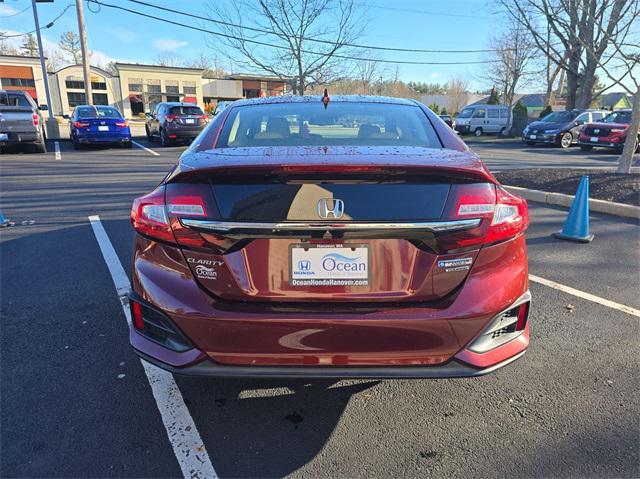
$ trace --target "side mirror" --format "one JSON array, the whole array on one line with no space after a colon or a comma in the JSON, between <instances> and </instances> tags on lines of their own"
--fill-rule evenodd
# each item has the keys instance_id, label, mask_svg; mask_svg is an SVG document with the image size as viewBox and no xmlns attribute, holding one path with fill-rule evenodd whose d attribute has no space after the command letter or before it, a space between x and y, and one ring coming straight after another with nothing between
<instances>
[{"instance_id":1,"label":"side mirror","mask_svg":"<svg viewBox=\"0 0 640 479\"><path fill-rule=\"evenodd\" d=\"M44 104L42 104L38 106L38 109L42 111L48 111L48 105Z\"/></svg>"},{"instance_id":2,"label":"side mirror","mask_svg":"<svg viewBox=\"0 0 640 479\"><path fill-rule=\"evenodd\" d=\"M576 126L583 125L585 124L585 121L583 120L576 120L575 123Z\"/></svg>"},{"instance_id":3,"label":"side mirror","mask_svg":"<svg viewBox=\"0 0 640 479\"><path fill-rule=\"evenodd\" d=\"M67 114L63 114L62 117L67 120L70 120L70 116Z\"/></svg>"}]
</instances>

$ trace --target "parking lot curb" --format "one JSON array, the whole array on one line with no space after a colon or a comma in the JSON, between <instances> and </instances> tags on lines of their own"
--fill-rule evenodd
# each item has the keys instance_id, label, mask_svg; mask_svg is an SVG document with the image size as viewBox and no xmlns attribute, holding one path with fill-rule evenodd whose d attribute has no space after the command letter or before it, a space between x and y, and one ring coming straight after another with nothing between
<instances>
[{"instance_id":1,"label":"parking lot curb","mask_svg":"<svg viewBox=\"0 0 640 479\"><path fill-rule=\"evenodd\" d=\"M504 185L507 190L528 200L541 203L557 206L570 207L575 197L572 195L530 189L512 186ZM589 207L591 211L640 220L640 207L626 204L594 199L589 199Z\"/></svg>"}]
</instances>

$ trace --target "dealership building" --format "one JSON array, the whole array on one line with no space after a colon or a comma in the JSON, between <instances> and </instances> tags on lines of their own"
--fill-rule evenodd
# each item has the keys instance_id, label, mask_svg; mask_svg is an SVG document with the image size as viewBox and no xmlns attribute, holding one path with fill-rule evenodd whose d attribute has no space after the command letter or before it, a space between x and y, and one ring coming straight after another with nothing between
<instances>
[{"instance_id":1,"label":"dealership building","mask_svg":"<svg viewBox=\"0 0 640 479\"><path fill-rule=\"evenodd\" d=\"M92 66L90 70L93 104L115 106L128 119L153 110L158 103L165 101L179 101L196 104L202 108L212 102L288 94L288 82L274 77L243 74L230 75L224 78L207 78L203 69L126 63L117 62L113 65L114 73ZM0 55L0 89L14 89L27 91L39 105L47 104L39 57ZM52 105L47 105L54 116L70 114L77 105L86 103L82 65L70 65L47 74Z\"/></svg>"}]
</instances>

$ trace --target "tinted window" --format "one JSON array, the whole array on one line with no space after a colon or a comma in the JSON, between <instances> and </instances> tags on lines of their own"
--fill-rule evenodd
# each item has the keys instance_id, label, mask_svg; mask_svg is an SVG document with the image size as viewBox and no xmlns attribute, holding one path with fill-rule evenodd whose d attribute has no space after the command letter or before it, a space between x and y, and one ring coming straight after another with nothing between
<instances>
[{"instance_id":1,"label":"tinted window","mask_svg":"<svg viewBox=\"0 0 640 479\"><path fill-rule=\"evenodd\" d=\"M509 116L509 110L505 109L501 109L500 112L500 118L508 118Z\"/></svg>"},{"instance_id":2,"label":"tinted window","mask_svg":"<svg viewBox=\"0 0 640 479\"><path fill-rule=\"evenodd\" d=\"M488 117L491 118L498 118L499 116L499 111L494 109L490 109L489 111L488 109Z\"/></svg>"},{"instance_id":3,"label":"tinted window","mask_svg":"<svg viewBox=\"0 0 640 479\"><path fill-rule=\"evenodd\" d=\"M603 120L603 122L608 123L618 123L629 124L631 121L631 111L618 111L610 114L606 116Z\"/></svg>"},{"instance_id":4,"label":"tinted window","mask_svg":"<svg viewBox=\"0 0 640 479\"><path fill-rule=\"evenodd\" d=\"M570 111L562 111L558 112L553 112L546 116L539 121L546 122L561 122L565 123L568 122L573 121L574 117L575 117L575 113Z\"/></svg>"},{"instance_id":5,"label":"tinted window","mask_svg":"<svg viewBox=\"0 0 640 479\"><path fill-rule=\"evenodd\" d=\"M172 115L203 115L202 111L199 107L193 106L175 106L170 108L170 112L168 112Z\"/></svg>"},{"instance_id":6,"label":"tinted window","mask_svg":"<svg viewBox=\"0 0 640 479\"><path fill-rule=\"evenodd\" d=\"M604 116L604 114L600 112L593 112L592 115L593 121L597 121L601 120Z\"/></svg>"},{"instance_id":7,"label":"tinted window","mask_svg":"<svg viewBox=\"0 0 640 479\"><path fill-rule=\"evenodd\" d=\"M474 109L470 108L466 108L462 110L462 111L458 116L458 118L470 118L471 116L474 111Z\"/></svg>"},{"instance_id":8,"label":"tinted window","mask_svg":"<svg viewBox=\"0 0 640 479\"><path fill-rule=\"evenodd\" d=\"M226 121L218 143L218 147L285 146L337 145L382 146L408 146L441 147L439 140L425 114L419 106L390 104L344 102L330 103L326 109L319 100L318 102L261 104L235 107Z\"/></svg>"},{"instance_id":9,"label":"tinted window","mask_svg":"<svg viewBox=\"0 0 640 479\"><path fill-rule=\"evenodd\" d=\"M89 106L85 107L81 107L77 108L77 114L78 118L111 118L118 119L122 118L121 114L115 108L109 107L102 107L100 106L96 107Z\"/></svg>"},{"instance_id":10,"label":"tinted window","mask_svg":"<svg viewBox=\"0 0 640 479\"><path fill-rule=\"evenodd\" d=\"M0 96L0 104L7 106L32 107L33 107L27 98L22 95L9 94Z\"/></svg>"},{"instance_id":11,"label":"tinted window","mask_svg":"<svg viewBox=\"0 0 640 479\"><path fill-rule=\"evenodd\" d=\"M473 114L472 118L485 118L486 114L486 110L484 109L476 109Z\"/></svg>"},{"instance_id":12,"label":"tinted window","mask_svg":"<svg viewBox=\"0 0 640 479\"><path fill-rule=\"evenodd\" d=\"M578 116L575 121L582 122L589 122L589 113L587 112Z\"/></svg>"}]
</instances>

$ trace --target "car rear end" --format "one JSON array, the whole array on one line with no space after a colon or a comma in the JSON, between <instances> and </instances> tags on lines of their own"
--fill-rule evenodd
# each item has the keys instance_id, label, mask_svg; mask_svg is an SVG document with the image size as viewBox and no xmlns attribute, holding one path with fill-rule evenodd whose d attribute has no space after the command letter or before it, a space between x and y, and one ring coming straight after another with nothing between
<instances>
[{"instance_id":1,"label":"car rear end","mask_svg":"<svg viewBox=\"0 0 640 479\"><path fill-rule=\"evenodd\" d=\"M197 105L181 105L177 106L171 106L168 113L165 118L165 127L168 140L180 141L181 140L191 141L200 134L200 133L208 123L208 117Z\"/></svg>"},{"instance_id":2,"label":"car rear end","mask_svg":"<svg viewBox=\"0 0 640 479\"><path fill-rule=\"evenodd\" d=\"M128 121L113 107L93 106L76 107L82 109L81 113L74 119L74 143L85 145L98 144L119 144L125 146L131 146L131 133Z\"/></svg>"},{"instance_id":3,"label":"car rear end","mask_svg":"<svg viewBox=\"0 0 640 479\"><path fill-rule=\"evenodd\" d=\"M37 145L44 150L44 137L42 120L36 105L27 93L20 91L14 91L0 90L0 145Z\"/></svg>"},{"instance_id":4,"label":"car rear end","mask_svg":"<svg viewBox=\"0 0 640 479\"><path fill-rule=\"evenodd\" d=\"M278 126L269 127L269 109L255 115L266 120L258 132L246 130L252 141L239 139L236 147L229 143L230 132L244 131L240 108L262 108L262 103L233 107L196 141L177 167L155 191L134 201L131 216L137 234L134 246L131 343L140 356L162 367L186 374L221 376L419 377L453 377L481 375L522 356L529 342L528 317L530 301L524 233L529 221L526 202L506 192L480 162L434 114L410 102L386 105L344 100L308 115L300 113L302 101L273 103ZM285 143L282 119L287 119L294 131L296 115L299 128ZM361 123L355 132L341 126L349 116ZM425 134L407 133L423 127Z\"/></svg>"}]
</instances>

